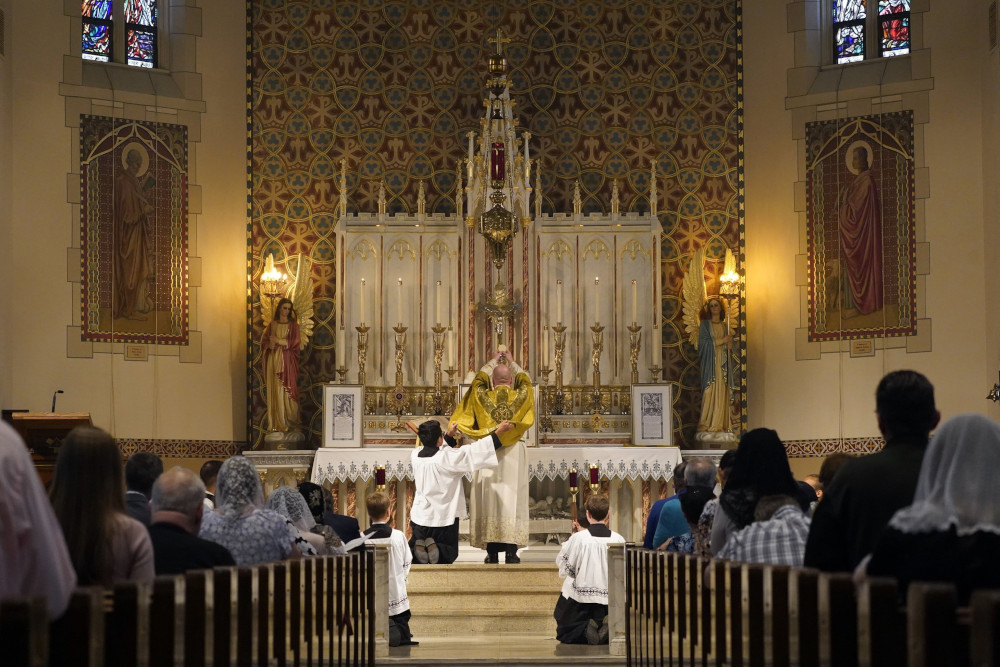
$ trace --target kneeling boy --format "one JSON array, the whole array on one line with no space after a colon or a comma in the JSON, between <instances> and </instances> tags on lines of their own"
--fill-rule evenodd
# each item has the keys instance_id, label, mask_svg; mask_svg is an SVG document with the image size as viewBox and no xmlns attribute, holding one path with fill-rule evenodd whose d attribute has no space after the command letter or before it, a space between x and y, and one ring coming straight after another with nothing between
<instances>
[{"instance_id":1,"label":"kneeling boy","mask_svg":"<svg viewBox=\"0 0 1000 667\"><path fill-rule=\"evenodd\" d=\"M578 644L608 644L608 544L624 543L624 538L607 527L609 504L607 497L596 495L590 495L586 503L586 516L590 526L573 534L562 546L556 561L559 568L559 575L565 579L554 613L557 624L557 639L563 643Z\"/></svg>"},{"instance_id":2,"label":"kneeling boy","mask_svg":"<svg viewBox=\"0 0 1000 667\"><path fill-rule=\"evenodd\" d=\"M376 492L369 495L366 500L367 511L372 522L372 526L363 532L368 544L386 544L389 548L389 580L388 584L389 646L418 645L413 639L408 624L411 616L406 588L407 576L411 563L411 553L404 534L388 525L389 511L389 498L384 492Z\"/></svg>"}]
</instances>

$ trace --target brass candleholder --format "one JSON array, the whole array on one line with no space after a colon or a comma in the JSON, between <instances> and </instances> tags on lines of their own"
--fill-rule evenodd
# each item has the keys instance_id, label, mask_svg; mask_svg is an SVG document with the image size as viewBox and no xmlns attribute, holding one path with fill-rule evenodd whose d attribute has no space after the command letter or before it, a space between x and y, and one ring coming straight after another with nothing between
<instances>
[{"instance_id":1,"label":"brass candleholder","mask_svg":"<svg viewBox=\"0 0 1000 667\"><path fill-rule=\"evenodd\" d=\"M442 380L442 364L445 341L445 334L446 328L438 324L432 328L433 336L434 387L433 403L435 414L443 414Z\"/></svg>"},{"instance_id":2,"label":"brass candleholder","mask_svg":"<svg viewBox=\"0 0 1000 667\"><path fill-rule=\"evenodd\" d=\"M547 395L547 389L548 376L551 371L548 367L543 367L539 369L540 385L539 395L541 404L539 411L541 416L539 421L541 432L554 432L554 425L549 411Z\"/></svg>"},{"instance_id":3,"label":"brass candleholder","mask_svg":"<svg viewBox=\"0 0 1000 667\"><path fill-rule=\"evenodd\" d=\"M649 370L651 374L651 381L655 383L660 381L660 377L662 369L659 365L649 366Z\"/></svg>"},{"instance_id":4,"label":"brass candleholder","mask_svg":"<svg viewBox=\"0 0 1000 667\"><path fill-rule=\"evenodd\" d=\"M641 341L641 332L642 326L634 323L627 328L630 333L629 339L630 347L631 382L634 384L638 382L638 363Z\"/></svg>"},{"instance_id":5,"label":"brass candleholder","mask_svg":"<svg viewBox=\"0 0 1000 667\"><path fill-rule=\"evenodd\" d=\"M407 328L400 323L392 329L395 333L395 384L392 392L389 398L389 404L395 409L397 416L402 415L408 404L408 392L403 383L403 361L406 345L406 334Z\"/></svg>"},{"instance_id":6,"label":"brass candleholder","mask_svg":"<svg viewBox=\"0 0 1000 667\"><path fill-rule=\"evenodd\" d=\"M553 397L552 414L564 414L565 408L565 393L563 387L563 357L565 346L565 337L566 327L560 323L552 327L554 336L555 392Z\"/></svg>"},{"instance_id":7,"label":"brass candleholder","mask_svg":"<svg viewBox=\"0 0 1000 667\"><path fill-rule=\"evenodd\" d=\"M455 368L444 369L448 376L448 383L449 389L445 397L445 404L443 414L449 415L454 412L456 407L457 391L455 383L455 376L459 370Z\"/></svg>"},{"instance_id":8,"label":"brass candleholder","mask_svg":"<svg viewBox=\"0 0 1000 667\"><path fill-rule=\"evenodd\" d=\"M603 335L604 327L598 323L594 323L596 324L590 328L592 332L592 355L593 377L593 384L592 395L595 415L599 413L601 409L600 372L600 358L603 351Z\"/></svg>"},{"instance_id":9,"label":"brass candleholder","mask_svg":"<svg viewBox=\"0 0 1000 667\"><path fill-rule=\"evenodd\" d=\"M358 333L358 343L357 347L359 364L358 377L358 384L362 386L366 385L366 370L368 339L368 333L371 329L363 324L355 328Z\"/></svg>"},{"instance_id":10,"label":"brass candleholder","mask_svg":"<svg viewBox=\"0 0 1000 667\"><path fill-rule=\"evenodd\" d=\"M340 367L335 370L339 374L340 378L339 379L341 385L346 384L348 370L345 365Z\"/></svg>"}]
</instances>

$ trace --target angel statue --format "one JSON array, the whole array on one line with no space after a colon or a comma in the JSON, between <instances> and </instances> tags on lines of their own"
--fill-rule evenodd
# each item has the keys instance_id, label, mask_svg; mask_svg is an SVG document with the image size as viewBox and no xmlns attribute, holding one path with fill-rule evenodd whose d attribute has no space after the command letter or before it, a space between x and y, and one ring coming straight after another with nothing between
<instances>
[{"instance_id":1,"label":"angel statue","mask_svg":"<svg viewBox=\"0 0 1000 667\"><path fill-rule=\"evenodd\" d=\"M313 287L307 260L300 253L297 257L297 272L291 286L285 290L285 296L278 301L272 313L262 309L265 327L261 342L263 371L267 411L266 418L268 433L265 437L266 442L277 444L280 449L285 442L304 440L304 436L296 430L299 423L298 386L299 359L301 351L308 343L313 331Z\"/></svg>"},{"instance_id":2,"label":"angel statue","mask_svg":"<svg viewBox=\"0 0 1000 667\"><path fill-rule=\"evenodd\" d=\"M704 248L699 248L693 255L683 282L683 318L689 341L698 352L701 372L702 407L697 429L696 439L700 441L717 442L735 442L731 407L733 368L731 356L734 329L724 300L718 297L708 297L704 275Z\"/></svg>"}]
</instances>

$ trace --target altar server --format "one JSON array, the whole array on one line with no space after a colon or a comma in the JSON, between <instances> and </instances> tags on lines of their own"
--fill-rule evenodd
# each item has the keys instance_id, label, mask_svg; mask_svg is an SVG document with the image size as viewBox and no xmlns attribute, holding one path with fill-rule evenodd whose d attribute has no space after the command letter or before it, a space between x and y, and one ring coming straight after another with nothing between
<instances>
[{"instance_id":1,"label":"altar server","mask_svg":"<svg viewBox=\"0 0 1000 667\"><path fill-rule=\"evenodd\" d=\"M458 431L457 425L451 422L447 436L443 434L439 422L428 419L416 429L422 447L410 454L416 491L410 514L412 533L410 544L414 560L420 563L453 563L458 554L458 521L467 511L462 482L463 475L485 468L494 468L499 464L495 450L502 446L499 436L513 428L513 423L501 422L493 432L471 444L456 448L454 436Z\"/></svg>"},{"instance_id":2,"label":"altar server","mask_svg":"<svg viewBox=\"0 0 1000 667\"><path fill-rule=\"evenodd\" d=\"M559 575L565 579L554 613L557 624L557 639L563 643L578 644L607 644L609 635L608 622L608 545L624 543L624 538L607 527L609 504L607 497L594 494L586 501L586 515L590 526L573 534L562 546L556 561L559 568Z\"/></svg>"},{"instance_id":3,"label":"altar server","mask_svg":"<svg viewBox=\"0 0 1000 667\"><path fill-rule=\"evenodd\" d=\"M388 546L389 575L388 588L389 646L414 646L419 643L412 640L412 635L409 628L410 610L406 587L408 574L412 561L411 552L404 535L400 530L392 529L388 522L390 502L389 498L384 492L375 492L366 497L366 507L373 524L364 532L367 544L383 544Z\"/></svg>"}]
</instances>

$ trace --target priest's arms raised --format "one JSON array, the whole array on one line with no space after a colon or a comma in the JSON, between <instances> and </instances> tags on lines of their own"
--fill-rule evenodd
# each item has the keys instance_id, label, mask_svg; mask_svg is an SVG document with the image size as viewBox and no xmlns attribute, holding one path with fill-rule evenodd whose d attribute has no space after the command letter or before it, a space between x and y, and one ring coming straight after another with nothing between
<instances>
[{"instance_id":1,"label":"priest's arms raised","mask_svg":"<svg viewBox=\"0 0 1000 667\"><path fill-rule=\"evenodd\" d=\"M493 433L501 422L509 421L513 427L502 434L501 441L504 446L509 446L519 441L524 434L534 423L534 391L529 377L518 364L509 357L509 352L504 349L496 352L491 360L484 365L474 379L451 419L467 437L478 439Z\"/></svg>"}]
</instances>

